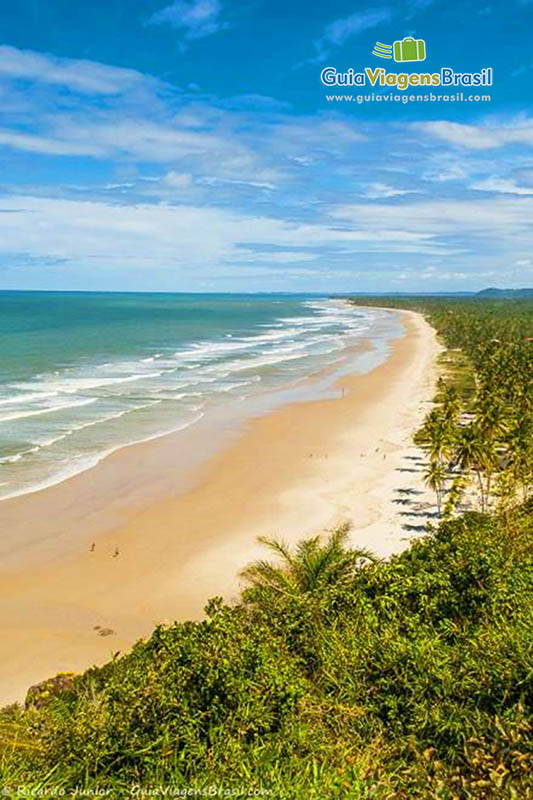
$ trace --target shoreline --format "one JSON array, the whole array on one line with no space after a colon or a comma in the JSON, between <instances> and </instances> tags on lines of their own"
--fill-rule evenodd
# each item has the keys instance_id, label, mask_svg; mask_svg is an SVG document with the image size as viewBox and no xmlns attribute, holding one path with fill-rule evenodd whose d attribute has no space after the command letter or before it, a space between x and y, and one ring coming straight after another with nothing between
<instances>
[{"instance_id":1,"label":"shoreline","mask_svg":"<svg viewBox=\"0 0 533 800\"><path fill-rule=\"evenodd\" d=\"M253 421L286 406L337 397L339 381L347 375L366 374L388 358L391 342L402 335L388 330L388 335L377 345L375 339L364 336L346 352L341 365L333 363L276 389L267 389L246 397L244 403L228 403L202 411L196 424L182 426L104 450L89 466L68 473L65 477L0 500L0 527L6 532L0 540L0 569L52 560L77 548L82 537L90 543L94 534L121 524L148 505L181 494L199 481L202 467L219 452L244 433ZM94 502L95 492L102 496L102 502ZM390 315L399 316L397 312L383 309Z\"/></svg>"},{"instance_id":2,"label":"shoreline","mask_svg":"<svg viewBox=\"0 0 533 800\"><path fill-rule=\"evenodd\" d=\"M369 370L387 356L388 342L398 335L398 313L389 309L363 309L367 312L381 313L381 318L367 318L368 336L352 333L350 344L345 342L340 350L335 347L326 353L336 353L341 357L314 364L311 370L298 375L287 375L279 385L269 385L267 376L256 374L239 385L247 388L232 396L224 393L235 387L220 387L219 392L203 396L201 391L180 394L182 398L196 397L196 406L177 411L179 422L174 415L170 418L159 404L165 401L155 400L139 408L157 407L148 425L130 428L118 435L110 430L111 438L97 435L96 441L71 450L65 459L65 452L47 462L46 455L40 470L32 472L32 464L25 464L21 475L4 474L8 481L0 482L0 508L4 516L10 503L21 498L54 488L94 468L121 450L179 434L190 427L197 429L211 426L210 439L217 438L216 432L298 400L318 399L327 396L336 378L349 373ZM46 448L85 428L99 427L110 420L124 417L132 412L127 409L106 417L94 419L61 432L56 431L43 443ZM0 468L3 473L3 462L18 464L23 455L43 449L37 440L34 447L0 458ZM329 300L327 310L335 307L355 318L347 301ZM7 555L0 539L0 564ZM234 371L235 379L247 364L243 360L240 368ZM98 397L84 400L81 404L86 405L98 401ZM190 455L195 453L196 447L193 440L188 449ZM209 418L218 412L216 429ZM189 414L187 419L180 419L185 409ZM159 469L154 483L159 483L161 477ZM168 372L173 373L178 369L175 364ZM210 379L207 384L216 383L216 379ZM190 463L184 463L183 468L188 469ZM17 524L16 512L12 523ZM281 357L278 365L287 360ZM118 378L116 382L123 383L124 379ZM27 416L36 416L33 411ZM131 375L137 379L142 375Z\"/></svg>"},{"instance_id":3,"label":"shoreline","mask_svg":"<svg viewBox=\"0 0 533 800\"><path fill-rule=\"evenodd\" d=\"M68 552L62 552L53 537L36 544L39 558L3 567L1 572L0 617L5 654L0 665L0 705L22 699L29 686L60 671L81 671L92 664L106 662L114 652L127 650L139 638L149 635L157 622L199 618L209 597L222 594L228 602L238 594L238 571L262 552L255 539L260 534L282 537L291 543L344 521L353 521L352 541L386 557L407 545L410 534L392 501L398 488L414 488L426 497L419 472L408 466L417 453L409 440L433 395L437 346L435 333L420 315L401 311L407 335L391 341L389 359L368 373L344 376L336 382L343 397L291 403L252 420L225 442L191 477L168 473L176 463L175 440L134 446L114 454L107 462L108 469L145 470L154 458L165 476L158 496L107 497L105 461L81 476L74 490L64 482L60 510L44 496L48 490L21 498L33 514L40 506L42 525L69 526L62 536L68 539ZM100 507L106 506L106 527L98 528Z\"/></svg>"}]
</instances>

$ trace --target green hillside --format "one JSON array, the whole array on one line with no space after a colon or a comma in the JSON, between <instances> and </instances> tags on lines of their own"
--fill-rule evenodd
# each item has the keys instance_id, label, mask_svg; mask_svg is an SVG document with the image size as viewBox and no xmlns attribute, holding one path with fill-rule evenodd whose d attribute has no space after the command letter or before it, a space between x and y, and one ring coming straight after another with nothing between
<instances>
[{"instance_id":1,"label":"green hillside","mask_svg":"<svg viewBox=\"0 0 533 800\"><path fill-rule=\"evenodd\" d=\"M496 299L513 298L517 299L524 298L533 298L533 288L509 289L487 288L477 293L475 297L490 299Z\"/></svg>"}]
</instances>

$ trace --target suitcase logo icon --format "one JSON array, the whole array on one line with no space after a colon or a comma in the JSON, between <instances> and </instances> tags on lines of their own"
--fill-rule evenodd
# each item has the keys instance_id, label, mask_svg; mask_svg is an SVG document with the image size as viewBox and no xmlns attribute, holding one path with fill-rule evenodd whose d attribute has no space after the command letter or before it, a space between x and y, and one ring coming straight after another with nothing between
<instances>
[{"instance_id":1,"label":"suitcase logo icon","mask_svg":"<svg viewBox=\"0 0 533 800\"><path fill-rule=\"evenodd\" d=\"M395 41L393 45L393 54L395 62L423 61L426 57L426 49L425 40L421 39L417 40L411 37L405 37L404 39Z\"/></svg>"}]
</instances>

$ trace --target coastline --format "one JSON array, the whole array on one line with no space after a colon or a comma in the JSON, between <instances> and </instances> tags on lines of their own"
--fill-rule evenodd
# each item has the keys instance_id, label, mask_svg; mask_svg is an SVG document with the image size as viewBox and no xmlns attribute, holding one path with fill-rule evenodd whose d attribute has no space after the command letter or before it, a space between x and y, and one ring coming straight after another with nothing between
<instances>
[{"instance_id":1,"label":"coastline","mask_svg":"<svg viewBox=\"0 0 533 800\"><path fill-rule=\"evenodd\" d=\"M228 601L238 593L238 571L261 552L255 538L261 534L282 537L290 543L343 521L353 521L352 541L386 556L405 547L410 534L392 501L398 488L414 488L422 493L420 473L410 469L408 460L416 456L410 439L434 393L436 335L423 318L410 312L401 312L408 334L392 342L390 358L367 374L342 377L337 384L344 392L338 398L289 404L253 420L193 474L176 477L171 471L176 458L175 439L127 447L79 478L76 489L63 483L60 515L47 489L24 504L58 527L81 525L82 534L69 537L69 552L62 552L48 539L37 546L41 557L10 564L1 570L0 615L5 654L0 665L0 704L22 699L28 686L63 670L81 670L131 646L137 638L148 635L157 622L200 617L209 597L222 594ZM157 497L140 494L110 499L106 490L106 469L142 471L153 458L167 476ZM99 506L106 506L108 521L103 529L98 523Z\"/></svg>"}]
</instances>

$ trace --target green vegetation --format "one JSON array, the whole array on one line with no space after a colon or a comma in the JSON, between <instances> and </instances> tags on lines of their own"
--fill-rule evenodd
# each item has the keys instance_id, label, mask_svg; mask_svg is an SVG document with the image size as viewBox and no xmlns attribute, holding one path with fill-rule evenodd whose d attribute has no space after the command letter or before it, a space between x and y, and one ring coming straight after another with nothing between
<instances>
[{"instance_id":1,"label":"green vegetation","mask_svg":"<svg viewBox=\"0 0 533 800\"><path fill-rule=\"evenodd\" d=\"M475 300L403 298L385 300L384 305L411 309L423 313L435 328L446 347L444 359L444 375L440 380L435 406L428 414L414 441L426 451L428 458L426 481L436 494L438 508L448 516L459 508L462 500L466 500L466 509L476 505L482 512L498 506L507 508L519 502L527 502L533 490L533 300L491 302ZM355 300L359 304L369 304L367 298ZM475 485L476 499L471 495Z\"/></svg>"},{"instance_id":2,"label":"green vegetation","mask_svg":"<svg viewBox=\"0 0 533 800\"><path fill-rule=\"evenodd\" d=\"M283 800L457 798L526 800L533 797L532 713L533 499L526 499L531 483L520 410L531 411L531 357L524 341L531 335L531 305L505 304L505 312L483 303L444 302L425 310L451 347L464 350L477 387L468 404L450 376L440 388L433 432L426 442L432 473L427 477L442 494L443 513L452 491L447 474L452 457L463 465L456 480L475 478L479 470L486 494L485 510L451 515L403 553L385 562L348 546L346 527L332 532L326 540L314 538L292 549L280 542L264 541L274 560L255 563L242 573L245 586L239 603L229 606L216 597L208 603L206 620L159 627L130 653L76 677L62 676L30 694L26 708L10 707L0 713L0 784L6 795L16 797L17 785L45 797L109 789L111 798L133 797L138 790L167 789L167 796L203 796L263 796ZM490 465L471 442L456 443L457 429L478 431L483 422L497 456ZM490 410L479 417L480 396ZM497 500L492 483L500 483Z\"/></svg>"}]
</instances>

